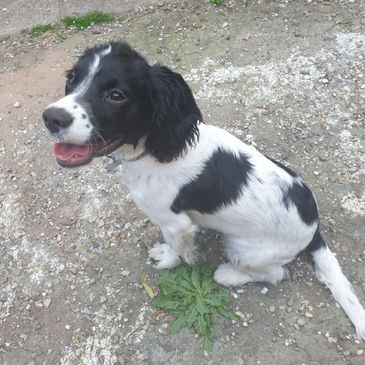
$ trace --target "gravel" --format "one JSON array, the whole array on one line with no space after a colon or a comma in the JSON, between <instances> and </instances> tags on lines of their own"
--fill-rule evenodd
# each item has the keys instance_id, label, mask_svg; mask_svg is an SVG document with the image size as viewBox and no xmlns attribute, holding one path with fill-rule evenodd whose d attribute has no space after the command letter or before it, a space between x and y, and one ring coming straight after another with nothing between
<instances>
[{"instance_id":1,"label":"gravel","mask_svg":"<svg viewBox=\"0 0 365 365\"><path fill-rule=\"evenodd\" d=\"M62 170L54 162L51 142L43 128L40 117L44 107L64 94L64 74L85 47L110 40L123 38L143 53L149 61L165 64L183 75L192 87L206 122L220 126L299 173L314 191L319 202L323 233L363 303L365 299L364 238L365 192L364 59L365 55L364 8L361 2L338 1L274 2L228 0L222 8L196 0L142 7L123 14L113 23L94 26L79 32L61 26L36 38L26 34L13 35L0 42L0 86L0 127L0 362L6 364L176 364L210 363L255 365L260 364L290 365L298 359L305 364L355 365L364 363L363 344L355 337L353 327L325 288L317 282L312 264L306 255L301 255L290 264L291 279L273 287L266 284L252 284L232 290L232 307L239 315L238 321L222 320L215 325L216 342L212 352L205 355L200 342L188 329L172 336L168 329L173 319L155 310L139 280L143 271L149 278L155 287L158 273L148 259L147 249L161 239L161 233L133 204L114 173L119 165L104 157L79 170ZM205 230L196 237L208 259L215 265L223 259L219 248L223 242L220 235Z\"/></svg>"}]
</instances>

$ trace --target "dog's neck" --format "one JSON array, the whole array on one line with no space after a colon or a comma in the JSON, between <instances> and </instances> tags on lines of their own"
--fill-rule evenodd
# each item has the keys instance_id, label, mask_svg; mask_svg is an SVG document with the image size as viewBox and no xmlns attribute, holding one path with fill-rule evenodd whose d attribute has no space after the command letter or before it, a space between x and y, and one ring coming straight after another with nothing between
<instances>
[{"instance_id":1,"label":"dog's neck","mask_svg":"<svg viewBox=\"0 0 365 365\"><path fill-rule=\"evenodd\" d=\"M146 138L142 137L137 143L137 145L129 144L125 144L123 145L113 153L113 155L116 159L121 161L122 162L131 162L139 160L146 156L149 153L146 151L145 142Z\"/></svg>"}]
</instances>

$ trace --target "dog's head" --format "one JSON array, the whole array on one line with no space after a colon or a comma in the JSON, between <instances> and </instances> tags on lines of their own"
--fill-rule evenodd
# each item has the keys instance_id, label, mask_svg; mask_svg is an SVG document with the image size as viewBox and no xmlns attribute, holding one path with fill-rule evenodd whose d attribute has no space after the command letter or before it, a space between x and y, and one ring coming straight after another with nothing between
<instances>
[{"instance_id":1,"label":"dog's head","mask_svg":"<svg viewBox=\"0 0 365 365\"><path fill-rule=\"evenodd\" d=\"M135 146L143 138L146 151L162 162L167 162L179 156L188 146L193 144L198 136L197 124L202 118L191 91L181 76L165 67L158 65L150 66L143 57L124 43L113 43L88 49L67 74L66 96L48 106L43 114L44 123L50 132L58 141L55 145L54 150L58 163L65 167L73 167L83 165L91 161L93 157L109 154L124 144L131 144Z\"/></svg>"}]
</instances>

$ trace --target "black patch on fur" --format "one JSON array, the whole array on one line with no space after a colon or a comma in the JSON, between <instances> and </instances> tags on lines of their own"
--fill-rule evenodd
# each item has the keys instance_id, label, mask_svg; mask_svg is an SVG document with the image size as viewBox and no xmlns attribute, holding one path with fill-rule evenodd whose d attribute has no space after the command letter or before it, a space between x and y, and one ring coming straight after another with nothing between
<instances>
[{"instance_id":1,"label":"black patch on fur","mask_svg":"<svg viewBox=\"0 0 365 365\"><path fill-rule=\"evenodd\" d=\"M316 202L312 193L308 186L303 183L299 183L295 181L291 187L285 192L283 197L283 201L287 209L289 209L290 202L295 205L302 220L308 225L312 224L318 220L318 211ZM267 157L270 160L293 177L299 176L289 168L281 163L271 158Z\"/></svg>"},{"instance_id":2,"label":"black patch on fur","mask_svg":"<svg viewBox=\"0 0 365 365\"><path fill-rule=\"evenodd\" d=\"M220 149L218 149L205 164L203 171L193 180L182 187L178 195L171 206L171 210L175 213L188 210L195 210L201 213L211 214L223 206L230 204L236 201L242 191L248 182L249 175L252 170L252 166L247 157L241 153L238 157L231 153Z\"/></svg>"},{"instance_id":3,"label":"black patch on fur","mask_svg":"<svg viewBox=\"0 0 365 365\"><path fill-rule=\"evenodd\" d=\"M326 247L326 244L321 235L319 231L319 227L317 227L317 229L313 237L313 238L309 244L306 248L306 252L307 251L310 253L312 253L322 248Z\"/></svg>"},{"instance_id":4,"label":"black patch on fur","mask_svg":"<svg viewBox=\"0 0 365 365\"><path fill-rule=\"evenodd\" d=\"M300 183L295 181L291 187L285 192L283 198L283 202L288 210L291 203L295 205L302 220L308 225L312 225L316 221L318 221L318 211L316 202L312 193L308 187L304 183Z\"/></svg>"},{"instance_id":5,"label":"black patch on fur","mask_svg":"<svg viewBox=\"0 0 365 365\"><path fill-rule=\"evenodd\" d=\"M291 170L291 169L279 162L271 158L266 156L266 157L274 163L279 167L285 171L290 175L293 177L296 177L297 175L296 173Z\"/></svg>"}]
</instances>

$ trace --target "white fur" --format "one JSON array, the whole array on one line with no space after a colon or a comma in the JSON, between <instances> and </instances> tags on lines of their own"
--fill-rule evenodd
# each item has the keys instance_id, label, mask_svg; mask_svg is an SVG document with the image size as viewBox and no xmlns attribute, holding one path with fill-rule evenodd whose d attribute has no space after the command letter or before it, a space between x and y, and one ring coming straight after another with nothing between
<instances>
[{"instance_id":1,"label":"white fur","mask_svg":"<svg viewBox=\"0 0 365 365\"><path fill-rule=\"evenodd\" d=\"M57 134L53 134L53 136L65 142L70 143L79 144L83 144L87 142L91 135L92 127L88 115L82 106L76 100L75 94L69 94L63 98L49 105L47 108L54 107L66 110L73 117L73 121L70 126L66 128L62 128ZM86 115L85 119L81 116Z\"/></svg>"},{"instance_id":2,"label":"white fur","mask_svg":"<svg viewBox=\"0 0 365 365\"><path fill-rule=\"evenodd\" d=\"M171 268L180 264L181 260L191 264L196 261L196 250L194 244L194 234L199 226L208 227L224 233L227 257L231 262L221 264L215 272L214 279L225 286L241 285L254 281L264 281L276 284L290 275L285 265L294 259L311 241L318 225L318 221L309 226L303 222L294 204L287 208L283 203L283 189L289 188L294 182L301 183L300 178L291 176L261 154L253 147L247 145L223 130L212 126L199 124L200 139L196 146L190 149L183 157L166 164L159 163L150 155L134 160L144 149L142 140L135 149L130 146L123 146L116 153L124 162L119 173L129 189L131 196L138 206L150 217L151 221L160 226L166 242L162 245L158 243L149 251L150 257L158 261L157 268ZM176 214L171 211L171 205L183 185L197 177L204 167L206 162L219 147L234 154L244 153L253 165L254 169L244 190L235 203L223 207L212 214L203 214L193 211ZM329 249L325 248L314 252L318 278L328 286L355 326L358 335L365 340L365 311L353 291L351 285L343 274L337 260Z\"/></svg>"},{"instance_id":3,"label":"white fur","mask_svg":"<svg viewBox=\"0 0 365 365\"><path fill-rule=\"evenodd\" d=\"M293 259L310 242L317 227L316 223L309 227L301 220L295 207L291 206L287 210L282 201L282 191L278 184L289 187L296 180L263 156L251 146L246 145L225 131L215 127L202 124L199 126L200 136L198 144L183 157L166 164L158 163L152 156L147 156L137 161L124 163L120 175L127 184L132 198L154 223L160 226L166 241L175 248L181 257L181 247L194 253L193 234L187 239L188 232L195 232L197 225L212 228L225 234L227 255L240 273L247 272L253 281L263 277L272 282L278 282L285 276L282 267ZM195 211L177 214L173 213L170 208L181 187L200 173L208 159L218 147L236 154L244 153L254 165L255 172L245 189L245 194L241 194L237 202L220 209L213 214L201 214ZM126 158L126 146L119 150L120 157ZM225 285L235 285L236 280L232 278L232 282ZM138 148L144 148L140 145L134 153L138 154ZM265 182L266 184L259 183L258 179Z\"/></svg>"},{"instance_id":4,"label":"white fur","mask_svg":"<svg viewBox=\"0 0 365 365\"><path fill-rule=\"evenodd\" d=\"M101 59L111 52L111 47L110 45L94 56L94 60L90 65L88 74L73 92L55 102L48 105L47 109L53 107L59 108L65 110L73 117L73 121L69 127L60 130L58 134L54 134L55 137L65 142L77 144L83 144L88 141L93 132L94 128L89 118L89 114L78 101L86 92L90 86L97 72L98 72Z\"/></svg>"},{"instance_id":5,"label":"white fur","mask_svg":"<svg viewBox=\"0 0 365 365\"><path fill-rule=\"evenodd\" d=\"M338 262L334 254L326 247L312 253L316 268L316 272L318 280L324 283L330 290L335 300L339 303L354 325L356 329L357 335L361 338L365 339L365 311L353 290L352 286L348 280L344 275Z\"/></svg>"}]
</instances>

